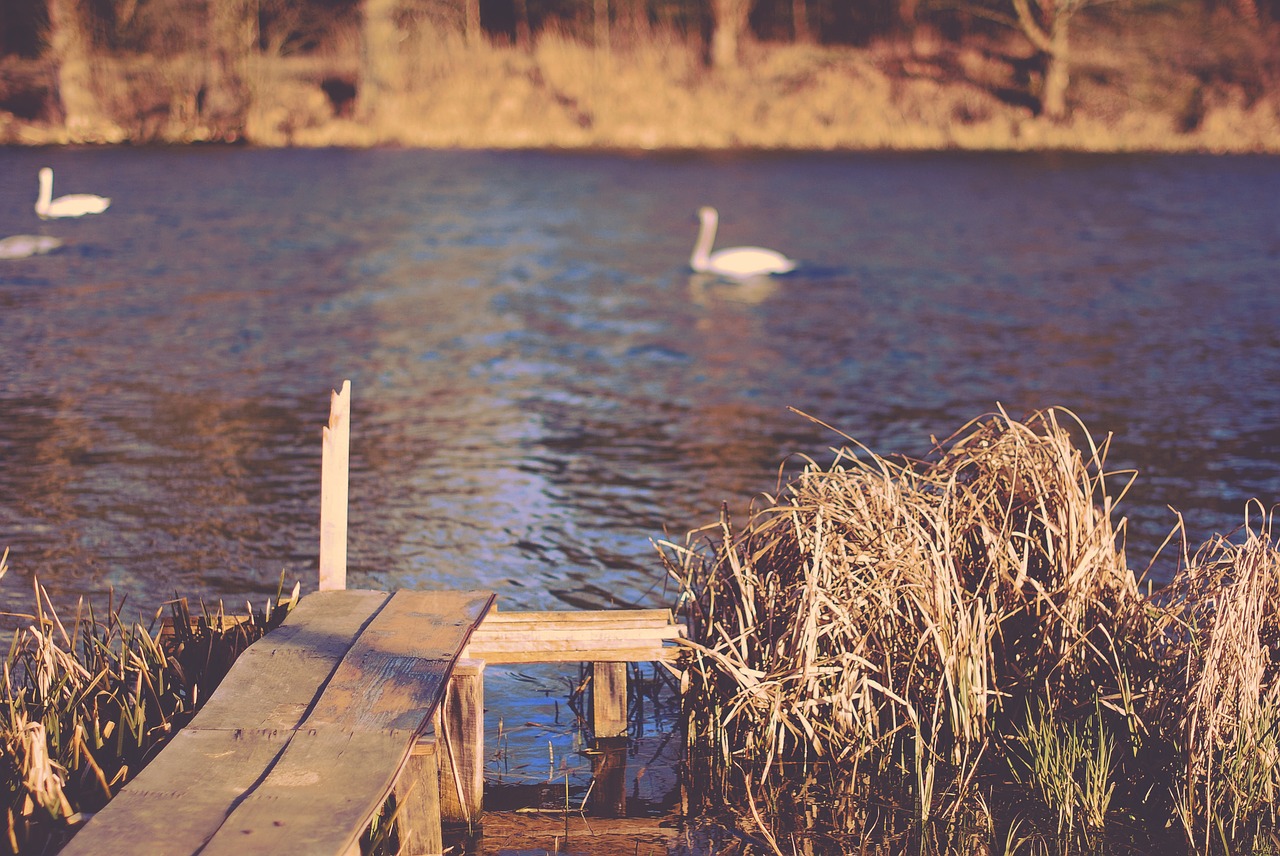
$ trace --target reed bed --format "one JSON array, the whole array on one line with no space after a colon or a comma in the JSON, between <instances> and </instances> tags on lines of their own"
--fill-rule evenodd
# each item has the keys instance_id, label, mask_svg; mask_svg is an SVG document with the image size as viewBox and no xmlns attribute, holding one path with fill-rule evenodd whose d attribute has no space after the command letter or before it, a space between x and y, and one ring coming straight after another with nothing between
<instances>
[{"instance_id":1,"label":"reed bed","mask_svg":"<svg viewBox=\"0 0 1280 856\"><path fill-rule=\"evenodd\" d=\"M124 618L124 604L111 603L101 612L82 602L70 620L60 618L42 587L36 582L34 615L8 615L19 622L4 660L0 699L0 796L4 812L2 849L15 853L56 852L87 815L104 805L193 715L243 649L280 622L296 602L298 591L238 617L205 608L193 616L184 598L163 606L148 626ZM6 570L7 550L0 560L0 577ZM167 611L172 620L161 621Z\"/></svg>"},{"instance_id":2,"label":"reed bed","mask_svg":"<svg viewBox=\"0 0 1280 856\"><path fill-rule=\"evenodd\" d=\"M752 510L741 527L722 512L719 522L659 547L668 570L679 581L691 638L685 705L689 797L695 812L733 816L764 852L990 852L1063 853L1174 847L1203 853L1275 850L1275 797L1280 786L1280 654L1280 557L1261 506L1251 506L1241 545L1224 536L1190 556L1184 544L1173 583L1152 595L1125 563L1124 521L1114 511L1135 475L1104 468L1110 437L1098 442L1071 412L1053 408L1016 421L1002 411L966 425L923 460L881 458L848 437L827 466L808 460L799 474Z\"/></svg>"}]
</instances>

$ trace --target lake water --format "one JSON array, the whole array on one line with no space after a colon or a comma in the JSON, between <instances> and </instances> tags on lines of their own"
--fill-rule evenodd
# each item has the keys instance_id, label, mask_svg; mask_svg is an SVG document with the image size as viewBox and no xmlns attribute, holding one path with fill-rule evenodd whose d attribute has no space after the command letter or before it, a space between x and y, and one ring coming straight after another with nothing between
<instances>
[{"instance_id":1,"label":"lake water","mask_svg":"<svg viewBox=\"0 0 1280 856\"><path fill-rule=\"evenodd\" d=\"M673 596L651 542L714 521L723 501L740 512L754 494L774 488L779 466L792 452L820 456L840 438L787 409L813 414L883 454L915 454L1001 403L1015 417L1048 405L1070 408L1098 435L1115 433L1110 465L1141 472L1120 510L1130 518L1129 561L1140 570L1183 512L1193 544L1240 524L1248 498L1280 501L1280 158L921 155L638 156L538 153L142 149L0 150L0 234L54 234L68 242L56 255L0 263L0 543L12 549L0 592L10 610L26 605L36 576L60 606L113 590L147 615L172 595L259 602L285 578L315 588L321 439L332 388L353 381L349 586L495 588L503 609L669 605ZM720 206L720 244L763 243L803 260L808 271L769 283L729 288L688 273L696 207ZM567 684L543 673L504 672L509 723L550 722ZM32 211L39 165L55 167L55 193L92 192L113 197L109 212L79 221L39 222ZM567 730L532 726L515 735L545 772L574 745Z\"/></svg>"}]
</instances>

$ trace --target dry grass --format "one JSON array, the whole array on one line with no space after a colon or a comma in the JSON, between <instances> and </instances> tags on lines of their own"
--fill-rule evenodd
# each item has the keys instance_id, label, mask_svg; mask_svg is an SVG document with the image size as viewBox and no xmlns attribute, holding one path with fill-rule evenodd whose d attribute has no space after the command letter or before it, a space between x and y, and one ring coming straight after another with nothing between
<instances>
[{"instance_id":1,"label":"dry grass","mask_svg":"<svg viewBox=\"0 0 1280 856\"><path fill-rule=\"evenodd\" d=\"M192 618L183 599L171 604L171 631L164 631L157 615L150 628L123 619L123 605L110 605L102 615L83 603L72 620L64 623L37 582L35 615L15 616L24 625L14 632L0 683L0 796L5 814L2 849L19 854L56 851L86 815L102 806L187 722L224 675L237 655L287 614L297 595L239 619L224 615L221 609ZM6 571L4 557L0 557L0 577Z\"/></svg>"},{"instance_id":2,"label":"dry grass","mask_svg":"<svg viewBox=\"0 0 1280 856\"><path fill-rule=\"evenodd\" d=\"M1280 640L1280 564L1266 527L1237 548L1224 538L1185 561L1172 587L1146 598L1124 560L1123 523L1113 519L1131 474L1113 492L1105 465L1107 442L1094 443L1084 425L1064 410L1047 410L1018 422L1002 412L966 426L923 461L885 459L850 441L825 468L813 462L738 527L726 517L680 544L662 544L668 570L681 581L694 643L686 708L691 793L699 810L739 812L778 853L784 841L837 841L849 848L914 842L932 852L1025 839L1058 853L1093 848L1116 835L1147 842L1167 839L1164 823L1176 810L1185 830L1183 843L1205 852L1252 847L1274 828L1273 800L1280 778L1275 641Z\"/></svg>"}]
</instances>

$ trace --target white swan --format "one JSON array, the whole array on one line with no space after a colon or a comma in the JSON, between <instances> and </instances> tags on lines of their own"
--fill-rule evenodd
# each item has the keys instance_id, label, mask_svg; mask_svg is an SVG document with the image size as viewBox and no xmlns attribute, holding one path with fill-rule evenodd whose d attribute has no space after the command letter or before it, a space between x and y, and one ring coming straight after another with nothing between
<instances>
[{"instance_id":1,"label":"white swan","mask_svg":"<svg viewBox=\"0 0 1280 856\"><path fill-rule=\"evenodd\" d=\"M72 194L53 199L52 195L53 173L51 168L44 167L39 170L39 194L35 206L36 213L41 219L76 217L104 212L110 204L111 199L90 194Z\"/></svg>"},{"instance_id":2,"label":"white swan","mask_svg":"<svg viewBox=\"0 0 1280 856\"><path fill-rule=\"evenodd\" d=\"M695 272L716 274L730 279L743 279L756 276L786 273L795 270L797 262L774 250L752 246L727 248L712 253L711 249L715 239L718 223L718 213L714 207L702 206L698 212L700 227L690 262L691 267Z\"/></svg>"},{"instance_id":3,"label":"white swan","mask_svg":"<svg viewBox=\"0 0 1280 856\"><path fill-rule=\"evenodd\" d=\"M14 235L0 240L0 259L20 259L50 252L62 246L64 242L56 237L40 235Z\"/></svg>"}]
</instances>

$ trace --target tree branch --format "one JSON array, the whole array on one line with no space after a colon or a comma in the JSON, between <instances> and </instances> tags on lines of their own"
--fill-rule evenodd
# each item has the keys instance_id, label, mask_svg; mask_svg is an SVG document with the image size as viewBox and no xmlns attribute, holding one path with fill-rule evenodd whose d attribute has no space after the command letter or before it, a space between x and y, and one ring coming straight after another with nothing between
<instances>
[{"instance_id":1,"label":"tree branch","mask_svg":"<svg viewBox=\"0 0 1280 856\"><path fill-rule=\"evenodd\" d=\"M1017 17L1023 31L1036 48L1048 54L1054 53L1053 45L1049 36L1035 20L1028 5L1027 0L1012 0Z\"/></svg>"}]
</instances>

